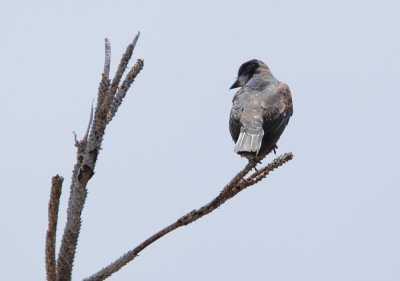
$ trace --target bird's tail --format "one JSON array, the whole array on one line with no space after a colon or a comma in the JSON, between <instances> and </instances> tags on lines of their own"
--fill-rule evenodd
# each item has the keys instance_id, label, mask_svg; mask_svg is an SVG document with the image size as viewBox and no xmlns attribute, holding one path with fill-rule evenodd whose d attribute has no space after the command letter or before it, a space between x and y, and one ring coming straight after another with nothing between
<instances>
[{"instance_id":1,"label":"bird's tail","mask_svg":"<svg viewBox=\"0 0 400 281\"><path fill-rule=\"evenodd\" d=\"M236 143L234 151L239 154L246 153L252 153L257 154L261 147L264 133L263 130L259 130L256 132L252 132L244 131L240 132L240 134Z\"/></svg>"}]
</instances>

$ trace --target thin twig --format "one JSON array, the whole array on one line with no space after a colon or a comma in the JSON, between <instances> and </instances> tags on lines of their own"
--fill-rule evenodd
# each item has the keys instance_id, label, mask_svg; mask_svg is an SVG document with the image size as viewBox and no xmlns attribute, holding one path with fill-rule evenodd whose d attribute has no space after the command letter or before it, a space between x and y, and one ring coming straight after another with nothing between
<instances>
[{"instance_id":1,"label":"thin twig","mask_svg":"<svg viewBox=\"0 0 400 281\"><path fill-rule=\"evenodd\" d=\"M103 72L106 77L109 78L110 69L111 57L111 44L109 38L105 38L105 59L104 68L104 72Z\"/></svg>"},{"instance_id":2,"label":"thin twig","mask_svg":"<svg viewBox=\"0 0 400 281\"><path fill-rule=\"evenodd\" d=\"M132 45L134 49L136 45L140 35L140 31L137 31L139 32L135 35L134 40L133 38L131 45L132 43Z\"/></svg>"},{"instance_id":3,"label":"thin twig","mask_svg":"<svg viewBox=\"0 0 400 281\"><path fill-rule=\"evenodd\" d=\"M79 146L79 142L77 137L77 133L74 131L72 131L72 133L74 137L74 143L77 148Z\"/></svg>"},{"instance_id":4,"label":"thin twig","mask_svg":"<svg viewBox=\"0 0 400 281\"><path fill-rule=\"evenodd\" d=\"M104 68L98 91L98 95L97 100L96 109L100 109L100 108L103 103L106 96L107 91L109 90L110 84L109 73L110 75L111 54L111 45L110 41L107 37L105 40L105 57ZM98 113L100 112L96 111L96 115L100 114Z\"/></svg>"},{"instance_id":5,"label":"thin twig","mask_svg":"<svg viewBox=\"0 0 400 281\"><path fill-rule=\"evenodd\" d=\"M85 141L87 141L90 131L91 126L93 122L94 114L94 103L92 100L90 115L89 121L87 127L87 129L83 139Z\"/></svg>"},{"instance_id":6,"label":"thin twig","mask_svg":"<svg viewBox=\"0 0 400 281\"><path fill-rule=\"evenodd\" d=\"M173 223L151 236L136 247L123 255L115 261L98 272L83 280L86 281L100 281L104 280L120 269L135 258L141 251L154 242L167 234L180 227L187 225L212 212L228 200L249 186L255 184L255 181L246 186L238 184L243 178L265 155L257 159L257 161L250 161L224 188L217 197L205 205L186 214ZM291 157L287 157L288 153L280 157L279 157L266 167L268 171L272 171L285 163L291 159Z\"/></svg>"},{"instance_id":7,"label":"thin twig","mask_svg":"<svg viewBox=\"0 0 400 281\"><path fill-rule=\"evenodd\" d=\"M239 185L239 189L241 190L249 186L253 185L257 183L263 179L272 171L287 162L293 159L293 154L290 152L282 155L278 157L272 162L266 166L261 169L260 169L247 178Z\"/></svg>"},{"instance_id":8,"label":"thin twig","mask_svg":"<svg viewBox=\"0 0 400 281\"><path fill-rule=\"evenodd\" d=\"M107 114L108 119L108 123L114 117L124 98L128 90L136 77L140 72L143 68L144 64L144 62L142 59L138 59L134 66L131 68L121 86L115 95L109 114Z\"/></svg>"},{"instance_id":9,"label":"thin twig","mask_svg":"<svg viewBox=\"0 0 400 281\"><path fill-rule=\"evenodd\" d=\"M56 271L55 247L56 241L56 234L58 217L59 205L61 193L62 188L63 178L57 175L52 178L52 183L49 202L48 207L48 229L46 235L46 249L45 253L47 280L50 281L56 281L57 276Z\"/></svg>"}]
</instances>

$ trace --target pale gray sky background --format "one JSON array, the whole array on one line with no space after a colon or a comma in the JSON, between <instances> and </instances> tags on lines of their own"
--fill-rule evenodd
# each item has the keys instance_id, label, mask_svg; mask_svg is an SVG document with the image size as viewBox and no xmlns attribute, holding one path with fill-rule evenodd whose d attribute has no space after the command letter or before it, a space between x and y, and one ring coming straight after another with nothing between
<instances>
[{"instance_id":1,"label":"pale gray sky background","mask_svg":"<svg viewBox=\"0 0 400 281\"><path fill-rule=\"evenodd\" d=\"M254 58L265 60L277 78L290 85L294 102L294 115L280 140L278 154L293 150L295 157L293 161L271 174L267 180L244 192L212 214L156 242L110 280L199 280L350 281L400 280L400 257L399 110L400 21L398 1L176 1L39 1L4 1L0 4L1 62L0 72L2 109L0 115L2 134L0 141L1 156L0 217L1 221L0 258L2 280L44 280L44 239L47 226L47 205L51 177L58 173L65 177L58 238L63 229L71 173L75 158L72 130L76 130L80 137L84 134L92 100L96 95L103 64L105 36L111 39L114 71L121 54L139 29L142 33L133 57L145 59L145 66L117 115L107 130L103 147L89 191L73 276L75 281L87 277L180 216L212 199L246 162L235 154L228 129L228 116L234 91L229 90L241 63Z\"/></svg>"}]
</instances>

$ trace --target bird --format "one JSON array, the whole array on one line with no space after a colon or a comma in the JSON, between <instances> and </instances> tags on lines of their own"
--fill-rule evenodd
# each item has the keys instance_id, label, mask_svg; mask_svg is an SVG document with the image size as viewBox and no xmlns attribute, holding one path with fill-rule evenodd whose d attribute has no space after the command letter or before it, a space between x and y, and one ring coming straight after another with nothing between
<instances>
[{"instance_id":1,"label":"bird","mask_svg":"<svg viewBox=\"0 0 400 281\"><path fill-rule=\"evenodd\" d=\"M283 132L293 114L292 96L288 85L276 79L266 64L259 59L253 59L242 64L239 69L237 79L229 89L241 88L234 95L232 102L232 107L229 120L229 127L230 133L235 144L234 152L250 160L268 151L274 150L278 147L276 144Z\"/></svg>"}]
</instances>

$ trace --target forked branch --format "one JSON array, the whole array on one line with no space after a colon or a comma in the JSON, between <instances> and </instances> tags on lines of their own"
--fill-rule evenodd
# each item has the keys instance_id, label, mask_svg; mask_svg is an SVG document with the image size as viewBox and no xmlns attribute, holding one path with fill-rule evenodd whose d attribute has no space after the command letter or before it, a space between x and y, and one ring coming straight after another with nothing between
<instances>
[{"instance_id":1,"label":"forked branch","mask_svg":"<svg viewBox=\"0 0 400 281\"><path fill-rule=\"evenodd\" d=\"M139 35L138 33L134 40L128 47L122 58L117 71L111 83L109 76L110 71L111 53L110 41L106 38L105 45L105 60L104 69L99 87L95 110L92 105L90 118L87 130L82 140L76 140L75 144L77 148L77 158L72 177L67 213L67 220L62 238L56 266L54 249L55 241L55 226L52 225L57 222L54 218L49 218L49 229L47 241L48 247L46 247L46 263L47 277L49 281L70 281L71 277L77 244L81 226L81 215L85 202L87 194L87 185L89 181L94 174L97 158L100 151L106 127L115 115L127 91L143 67L143 60L139 59L122 81L123 76L130 60ZM53 183L52 194L55 185Z\"/></svg>"},{"instance_id":2,"label":"forked branch","mask_svg":"<svg viewBox=\"0 0 400 281\"><path fill-rule=\"evenodd\" d=\"M187 225L212 212L228 200L233 197L246 188L255 184L263 178L267 176L268 173L294 158L292 153L287 153L275 159L275 160L245 180L243 178L261 161L264 156L259 157L254 161L250 161L223 189L217 197L205 205L186 214L173 223L151 236L136 247L123 255L115 261L95 274L83 280L86 281L100 281L104 280L120 269L135 258L141 251L154 242L167 234L180 227Z\"/></svg>"}]
</instances>

